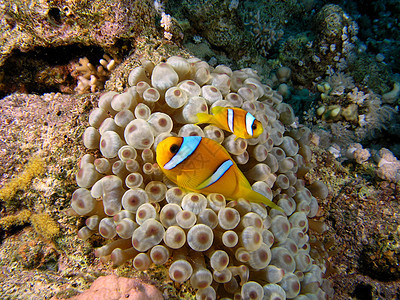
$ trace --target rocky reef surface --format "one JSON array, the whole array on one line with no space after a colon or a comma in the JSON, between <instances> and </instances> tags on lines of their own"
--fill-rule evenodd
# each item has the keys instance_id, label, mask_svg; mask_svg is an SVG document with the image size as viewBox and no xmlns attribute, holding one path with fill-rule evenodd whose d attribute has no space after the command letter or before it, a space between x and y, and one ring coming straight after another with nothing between
<instances>
[{"instance_id":1,"label":"rocky reef surface","mask_svg":"<svg viewBox=\"0 0 400 300\"><path fill-rule=\"evenodd\" d=\"M258 70L262 80L282 95L283 101L291 104L300 120L296 124L306 123L314 133L312 163L314 168L303 178L307 184L320 180L328 186L328 198L319 200L319 208L313 227L312 250L326 262L325 276L332 284L337 299L371 299L375 298L394 299L399 298L400 221L398 216L400 193L396 158L379 151L382 145L398 156L393 139L396 135L398 94L396 83L399 79L393 66L398 59L388 46L395 43L386 35L398 26L396 8L390 16L383 13L393 7L391 1L383 1L379 17L372 29L376 39L368 39L368 15L355 13L357 5L337 5L302 0L300 5L288 0L287 6L267 4L258 14L254 1L244 1L236 6L235 1L214 1L221 8L215 15L207 4L195 11L193 7L202 4L186 0L182 8L174 10L172 0L159 7L152 2L106 1L96 10L85 1L34 1L21 3L2 1L1 61L0 140L0 235L1 299L32 299L69 298L87 290L98 277L111 274L140 279L142 284L154 284L165 297L173 299L194 298L195 290L187 283L177 284L172 281L165 266L153 266L143 272L135 270L130 261L115 269L111 262L94 256L93 249L104 245L104 239L96 235L85 242L78 238L77 231L86 225L83 218L71 215L70 205L73 192L77 189L75 177L80 159L86 152L99 157L95 150L88 151L83 144L83 134L88 125L88 115L98 104L102 87L96 83L101 81L107 91L123 92L127 85L129 72L145 60L157 63L173 55L198 56L212 66L224 63L234 69L249 67ZM295 32L291 26L300 21L286 11L290 6L301 12L310 12L301 25L314 24L309 31ZM79 58L88 57L95 68L87 66L88 79L79 79ZM95 86L94 93L72 94L78 80L88 87ZM164 25L156 23L162 19L162 11L172 19L164 18ZM277 72L282 66L290 68L291 74L286 77L284 68ZM373 128L373 136L365 134L365 128ZM95 77L107 70L105 80ZM363 120L373 123L375 127L365 127ZM350 147L350 142L361 143L361 147ZM231 39L235 39L235 47L228 46ZM201 22L194 12L210 23ZM358 149L368 149L369 155L364 154ZM107 15L100 22L94 17ZM58 35L49 34L58 27ZM373 144L381 145L374 153ZM115 66L108 65L113 58L116 62ZM103 58L104 53L109 53L109 60ZM223 21L230 16L236 21ZM94 29L81 32L82 27ZM317 114L321 106L326 110Z\"/></svg>"}]
</instances>

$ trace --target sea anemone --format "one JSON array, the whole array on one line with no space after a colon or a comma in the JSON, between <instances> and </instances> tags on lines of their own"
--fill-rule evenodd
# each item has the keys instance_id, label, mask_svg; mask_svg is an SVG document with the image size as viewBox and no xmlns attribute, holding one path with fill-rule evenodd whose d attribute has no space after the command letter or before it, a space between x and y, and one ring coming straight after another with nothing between
<instances>
[{"instance_id":1,"label":"sea anemone","mask_svg":"<svg viewBox=\"0 0 400 300\"><path fill-rule=\"evenodd\" d=\"M107 92L100 97L98 106L89 116L89 126L84 135L84 144L89 149L98 149L98 159L86 153L81 160L76 178L79 187L73 194L71 204L77 214L87 217L85 226L79 230L78 236L85 240L98 233L111 242L95 250L95 255L118 266L130 260L136 270L146 270L152 263L168 267L170 279L180 283L187 281L196 289L198 298L215 299L216 294L232 298L257 299L270 296L276 299L293 298L300 294L312 293L319 298L326 294L322 289L324 265L317 265L309 254L308 233L308 219L316 215L318 208L316 197L326 197L326 189L322 183L313 184L309 191L302 178L310 168L311 151L309 146L311 133L307 128L286 129L294 120L293 111L289 105L282 103L282 97L261 81L255 70L249 69L233 71L228 66L218 66L214 69L205 62L195 58L172 57L156 66L150 62L131 71L128 81L129 86L124 93ZM208 194L190 193L176 186L165 177L155 161L155 150L159 142L169 136L188 136L192 135L206 136L222 144L231 155L256 191L271 199L283 209L284 213L261 204L251 203L244 199L232 201L221 194ZM196 125L198 112L205 112L215 105L222 106L241 107L251 112L263 124L264 132L259 137L246 140L240 139L212 125Z\"/></svg>"}]
</instances>

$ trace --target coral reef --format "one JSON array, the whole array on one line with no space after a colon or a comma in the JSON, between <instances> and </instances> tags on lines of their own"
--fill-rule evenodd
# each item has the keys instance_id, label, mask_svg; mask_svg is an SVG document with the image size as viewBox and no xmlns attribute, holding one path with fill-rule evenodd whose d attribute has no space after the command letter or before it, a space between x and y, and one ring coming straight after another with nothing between
<instances>
[{"instance_id":1,"label":"coral reef","mask_svg":"<svg viewBox=\"0 0 400 300\"><path fill-rule=\"evenodd\" d=\"M79 99L71 100L70 96L59 94L46 94L42 96L35 95L13 94L1 100L0 110L3 122L0 122L0 143L2 151L0 157L0 179L3 189L7 187L7 182L14 182L13 176L18 181L18 175L24 172L20 169L27 163L29 158L40 156L41 157L32 161L36 162L35 167L30 169L28 182L24 176L21 184L28 184L32 180L31 187L22 193L17 193L8 202L7 206L20 207L26 205L31 199L36 198L32 204L37 204L45 197L51 198L53 194L58 194L53 189L58 185L61 191L72 182L64 179L69 176L71 164L76 158L71 152L70 146L65 146L74 140L75 135L79 135L79 128L74 128L79 117L78 112L83 112L90 107L90 99L95 95L88 95L85 102ZM42 181L49 177L57 180L53 187ZM30 176L44 170L46 164L46 176L31 178ZM54 167L55 160L59 162L59 169ZM12 188L18 188L22 186L13 183ZM59 157L66 157L61 163Z\"/></svg>"},{"instance_id":2,"label":"coral reef","mask_svg":"<svg viewBox=\"0 0 400 300\"><path fill-rule=\"evenodd\" d=\"M242 55L247 52L247 47L249 44L249 36L243 33L244 25L240 18L238 18L236 10L230 10L228 1L218 0L211 1L177 1L176 5L173 1L168 1L167 8L174 12L174 15L183 20L187 19L191 26L187 31L189 35L194 36L193 32L201 32L201 36L205 38L215 49L222 49L233 57L239 58ZM232 43L233 39L237 42Z\"/></svg>"},{"instance_id":3,"label":"coral reef","mask_svg":"<svg viewBox=\"0 0 400 300\"><path fill-rule=\"evenodd\" d=\"M129 234L137 220L121 219L117 235L111 240L96 233L84 242L77 237L76 230L86 225L84 218L70 215L70 200L76 185L77 162L84 152L105 163L98 149L88 149L82 145L82 135L88 125L86 116L98 103L99 94L67 95L54 92L73 93L77 77L73 71L82 56L94 64L106 53L123 61L105 77L99 77L106 90L124 94L130 70L150 60L156 65L172 55L197 56L208 62L214 74L218 64L228 65L233 69L251 68L258 71L258 81L273 87L274 107L283 99L291 105L296 117L290 112L275 112L279 118L288 117L284 135L289 136L305 128L298 123L306 121L312 132L313 153L306 166L314 166L302 178L307 189L317 197L320 180L328 185L329 197L318 197L319 209L314 218L307 218L310 254L315 265L322 266L327 262L322 289L331 295L328 280L332 282L337 299L400 299L399 268L399 165L400 146L397 142L400 130L398 109L399 99L399 21L400 12L397 0L383 0L378 2L352 1L257 1L213 1L219 9L208 7L209 1L185 1L185 11L181 1L99 1L94 4L84 1L3 1L0 5L0 97L10 95L0 100L0 186L4 187L21 173L31 157L40 156L46 167L45 175L34 176L26 186L0 205L0 299L19 299L70 298L87 290L98 277L113 274L155 284L166 299L191 299L195 297L198 274L214 273L218 266L207 255L222 238L214 234L211 248L197 256L187 238L189 229L175 224L162 227L168 234L153 251L138 253L134 260L114 269L111 257L95 257L92 250ZM181 254L179 249L186 251L185 259L192 268L192 278L182 284L171 281L168 270ZM225 243L243 243L244 204L230 201L225 207L239 212L240 224L225 236ZM285 191L285 177L278 170L271 197L282 204L291 186ZM139 214L149 213L165 221L166 199L151 207L146 202ZM36 215L56 226L47 239L30 220ZM276 224L281 216L268 208L268 218L257 214L271 233L277 237ZM223 249L230 259L228 271L244 271L236 266L245 265L254 277L256 270L248 263L241 263L228 248ZM137 171L144 177L143 190L150 181L159 181L171 187L162 177L155 178L144 172L158 172L149 168ZM261 147L247 143L250 159L247 163L253 167L256 155L262 155ZM135 148L140 168L151 156L150 152ZM282 272L274 257L267 268L270 275L281 276ZM212 221L214 214L207 208L207 218L195 214L198 223ZM290 275L274 286L278 290L297 278ZM241 164L249 181L263 166L248 170ZM272 257L283 244L276 238L270 249ZM141 176L132 176L122 187L138 184ZM171 132L178 134L182 125L172 116L174 125ZM260 289L251 279L241 289ZM293 273L303 285L306 278L298 271ZM175 241L182 247L165 252ZM285 31L279 40L273 37L279 29ZM225 289L213 282L211 286L219 291ZM187 223L193 222L193 214L188 213ZM112 112L108 117L122 122ZM96 218L86 217L91 226ZM222 271L217 281L230 272ZM87 81L83 88L89 92L90 86ZM183 38L187 50L180 49ZM207 132L202 124L198 133ZM290 252L293 244L285 243ZM106 158L114 164L117 158ZM157 104L149 110L154 114ZM171 256L164 265L166 254ZM302 263L295 259L296 267ZM176 205L183 210L182 202ZM216 227L211 232L222 231Z\"/></svg>"},{"instance_id":4,"label":"coral reef","mask_svg":"<svg viewBox=\"0 0 400 300\"><path fill-rule=\"evenodd\" d=\"M396 99L398 93L396 87L391 91L383 95L378 95L354 82L353 76L339 72L328 76L326 80L317 85L320 96L319 107L311 112L306 118L306 124L319 134L320 138L319 146L327 149L341 161L348 159L355 160L359 163L365 162L372 156L371 152L378 152L375 140L379 140L382 145L396 151L398 143L393 143L391 136L398 137L400 133L396 130L399 119L398 109L386 99ZM373 157L376 163L376 173L379 178L397 183L398 165L393 157L388 164L385 159L379 164L380 158L379 154Z\"/></svg>"},{"instance_id":5,"label":"coral reef","mask_svg":"<svg viewBox=\"0 0 400 300\"><path fill-rule=\"evenodd\" d=\"M262 22L260 14L260 10L258 10L257 13L250 12L248 16L250 18L244 23L250 32L252 36L255 40L254 42L257 49L259 49L262 55L267 56L269 51L276 42L280 40L284 33L282 29L276 29L276 24L273 24L270 20Z\"/></svg>"},{"instance_id":6,"label":"coral reef","mask_svg":"<svg viewBox=\"0 0 400 300\"><path fill-rule=\"evenodd\" d=\"M368 90L363 91L356 87L351 76L340 72L328 77L325 82L317 85L317 89L321 94L320 106L317 108L316 113L322 120L328 123L342 121L346 124L351 124L355 132L355 141L361 141L370 139L384 129L386 129L391 121L396 118L397 110L390 105L381 103L384 97L376 94Z\"/></svg>"},{"instance_id":7,"label":"coral reef","mask_svg":"<svg viewBox=\"0 0 400 300\"><path fill-rule=\"evenodd\" d=\"M108 53L110 57L120 59L135 47L136 40L144 36L158 36L162 34L156 24L155 10L150 1L102 0L92 4L87 1L40 1L34 0L29 2L23 1L2 1L0 15L0 67L0 96L3 97L13 92L40 94L54 92L73 93L77 78L73 75L79 58L86 57L93 63L100 59L104 53ZM91 70L96 77L79 79L79 92L86 91L89 85L93 91L104 85L103 71ZM105 65L103 70L108 71Z\"/></svg>"},{"instance_id":8,"label":"coral reef","mask_svg":"<svg viewBox=\"0 0 400 300\"><path fill-rule=\"evenodd\" d=\"M3 65L5 60L13 51L18 50L25 52L38 47L53 47L76 44L85 45L98 45L113 55L120 51L117 47L112 48L118 40L135 38L144 32L155 32L154 9L149 2L137 1L98 1L94 3L83 1L4 1L1 12L0 41L0 65Z\"/></svg>"},{"instance_id":9,"label":"coral reef","mask_svg":"<svg viewBox=\"0 0 400 300\"><path fill-rule=\"evenodd\" d=\"M400 57L398 51L396 51L399 45L399 26L398 19L400 15L400 12L396 2L392 0L385 0L378 3L367 3L360 1L355 1L349 5L344 3L343 7L355 16L356 20L360 27L360 32L359 36L365 44L365 46L369 51L371 56L375 56L390 68L393 69L393 73L398 73L399 71L398 63Z\"/></svg>"},{"instance_id":10,"label":"coral reef","mask_svg":"<svg viewBox=\"0 0 400 300\"><path fill-rule=\"evenodd\" d=\"M129 73L128 87L123 93L107 92L100 97L98 106L89 115L89 126L82 137L86 148L100 151L100 158L87 154L82 157L76 177L79 188L72 194L71 207L79 215L86 216L85 226L79 229L78 236L85 241L97 233L111 242L95 250L95 255L105 261L110 261L115 267L133 259L133 267L140 271L146 270L153 264L167 266L170 278L178 283L189 282L198 297L214 298L218 295L249 297L254 293L260 297L276 292L282 296L294 297L301 293L312 293L320 296L332 293L322 275L325 270L325 259L314 261L308 242L308 218L314 217L318 211L317 197L325 199L328 192L324 184L315 182L307 188L302 178L310 169L311 150L309 146L311 133L307 128L293 129L285 128L295 122L293 111L270 86L262 85L253 69L234 71L222 64L213 69L205 61L174 56L156 65L149 61L144 61ZM223 194L211 194L206 197L198 193L188 193L166 180L154 159L156 145L166 137L176 135L181 136L201 135L222 143L251 182L253 189L274 200L285 213L272 209L268 212L265 206L244 200L226 201ZM250 111L260 120L264 128L263 135L249 140L237 139L213 125L196 126L198 112L208 112L208 107L221 106L241 107Z\"/></svg>"},{"instance_id":11,"label":"coral reef","mask_svg":"<svg viewBox=\"0 0 400 300\"><path fill-rule=\"evenodd\" d=\"M322 220L333 228L333 240L326 234L321 238L332 257L328 258L334 269L330 276L337 299L345 299L351 296L360 299L372 298L397 299L400 286L397 279L399 274L397 265L400 257L398 243L399 239L398 230L399 222L396 215L399 208L399 198L400 194L399 185L385 181L377 181L374 170L368 162L361 164L347 163L345 167L339 163L331 154L318 150L312 161L320 167L314 168L307 176L316 177L327 183L328 187L331 192L329 197L321 203L323 210Z\"/></svg>"},{"instance_id":12,"label":"coral reef","mask_svg":"<svg viewBox=\"0 0 400 300\"><path fill-rule=\"evenodd\" d=\"M357 24L340 6L333 4L327 4L320 9L313 19L315 31L315 38L311 39L306 33L300 33L296 36L289 37L282 45L280 49L280 59L283 64L291 68L294 75L293 80L298 84L308 86L311 81L325 74L330 73L334 70L341 71L346 69L350 63L353 63L356 58L356 47L358 28Z\"/></svg>"},{"instance_id":13,"label":"coral reef","mask_svg":"<svg viewBox=\"0 0 400 300\"><path fill-rule=\"evenodd\" d=\"M74 93L77 79L73 77L74 69L78 64L78 60L84 53L92 62L100 59L104 52L101 48L94 46L80 47L77 45L67 45L51 48L46 48L40 47L28 52L23 52L16 51L7 59L2 67L2 75L0 79L0 96L3 97L14 92L32 94L40 94L53 92Z\"/></svg>"},{"instance_id":14,"label":"coral reef","mask_svg":"<svg viewBox=\"0 0 400 300\"><path fill-rule=\"evenodd\" d=\"M34 177L30 183L29 187L16 193L7 203L1 201L0 258L1 277L0 282L0 299L37 299L50 298L62 289L85 289L95 279L91 276L99 276L99 267L88 267L89 273L81 272L81 267L88 264L89 258L82 258L86 252L76 239L71 238L75 225L64 212L69 206L70 196L75 187L74 166L83 149L79 141L83 131L78 124L82 114L92 107L91 100L96 95L87 95L85 99L55 93L40 95L13 94L1 99L0 112L1 112L0 135L1 150L0 155L0 183L2 187L22 173L30 158L39 155L46 167L45 175ZM31 216L43 213L52 217L61 233L50 239L43 238L31 225ZM47 228L38 228L43 232Z\"/></svg>"},{"instance_id":15,"label":"coral reef","mask_svg":"<svg viewBox=\"0 0 400 300\"><path fill-rule=\"evenodd\" d=\"M377 176L382 179L392 182L399 183L400 181L400 161L395 157L391 151L385 148L381 148L378 152L375 153L374 158L376 162L378 167L376 171Z\"/></svg>"}]
</instances>

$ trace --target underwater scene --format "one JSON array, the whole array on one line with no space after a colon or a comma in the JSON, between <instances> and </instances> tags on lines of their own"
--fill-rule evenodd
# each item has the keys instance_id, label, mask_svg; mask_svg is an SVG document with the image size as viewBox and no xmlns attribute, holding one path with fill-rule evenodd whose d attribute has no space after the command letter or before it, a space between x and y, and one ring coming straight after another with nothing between
<instances>
[{"instance_id":1,"label":"underwater scene","mask_svg":"<svg viewBox=\"0 0 400 300\"><path fill-rule=\"evenodd\" d=\"M0 299L99 299L108 300L127 299L147 300L159 299L234 300L400 299L400 0L363 1L288 0L31 0L0 1Z\"/></svg>"}]
</instances>

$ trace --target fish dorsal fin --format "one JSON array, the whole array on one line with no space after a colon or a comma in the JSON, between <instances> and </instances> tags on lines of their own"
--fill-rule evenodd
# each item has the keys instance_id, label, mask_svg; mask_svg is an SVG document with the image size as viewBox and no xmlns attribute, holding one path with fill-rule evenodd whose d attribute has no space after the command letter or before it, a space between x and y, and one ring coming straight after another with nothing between
<instances>
[{"instance_id":1,"label":"fish dorsal fin","mask_svg":"<svg viewBox=\"0 0 400 300\"><path fill-rule=\"evenodd\" d=\"M213 115L217 115L218 114L225 109L227 109L226 107L218 106L213 106L215 107L211 108L211 112Z\"/></svg>"},{"instance_id":2,"label":"fish dorsal fin","mask_svg":"<svg viewBox=\"0 0 400 300\"><path fill-rule=\"evenodd\" d=\"M214 118L214 116L207 113L197 113L196 115L198 119L198 123L197 121L196 124L211 123L212 123L212 122Z\"/></svg>"}]
</instances>

